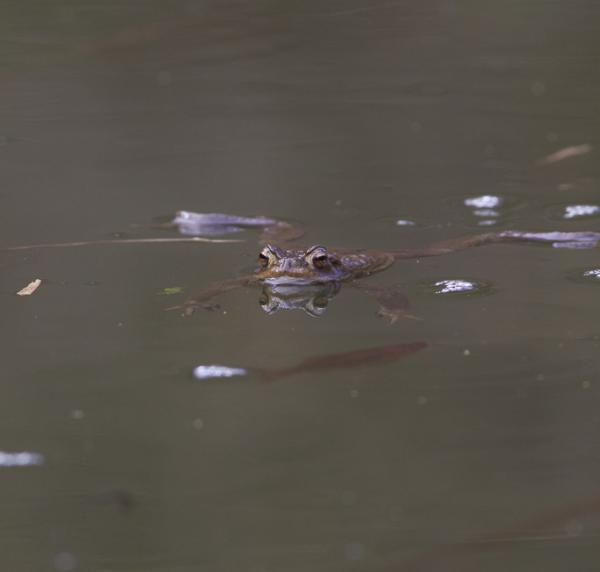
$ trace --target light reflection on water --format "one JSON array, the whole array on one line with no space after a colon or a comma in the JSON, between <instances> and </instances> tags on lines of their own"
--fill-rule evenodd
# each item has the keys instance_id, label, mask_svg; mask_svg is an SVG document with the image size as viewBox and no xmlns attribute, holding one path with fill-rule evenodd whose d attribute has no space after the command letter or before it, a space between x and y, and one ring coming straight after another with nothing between
<instances>
[{"instance_id":1,"label":"light reflection on water","mask_svg":"<svg viewBox=\"0 0 600 572\"><path fill-rule=\"evenodd\" d=\"M8 452L0 451L0 467L20 467L40 465L44 464L44 457L39 453L22 451L24 452Z\"/></svg>"}]
</instances>

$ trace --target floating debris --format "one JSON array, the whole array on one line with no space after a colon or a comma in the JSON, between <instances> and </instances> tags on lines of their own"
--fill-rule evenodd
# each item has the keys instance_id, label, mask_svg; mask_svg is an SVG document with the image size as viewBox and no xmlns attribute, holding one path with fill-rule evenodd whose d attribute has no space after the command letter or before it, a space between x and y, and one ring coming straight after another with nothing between
<instances>
[{"instance_id":1,"label":"floating debris","mask_svg":"<svg viewBox=\"0 0 600 572\"><path fill-rule=\"evenodd\" d=\"M183 292L184 291L183 287L177 286L173 287L167 287L163 288L160 292L157 293L160 295L165 295L167 296L179 294Z\"/></svg>"},{"instance_id":2,"label":"floating debris","mask_svg":"<svg viewBox=\"0 0 600 572\"><path fill-rule=\"evenodd\" d=\"M35 279L26 286L20 290L16 293L19 296L27 296L31 295L38 289L42 282L41 279Z\"/></svg>"},{"instance_id":3,"label":"floating debris","mask_svg":"<svg viewBox=\"0 0 600 572\"><path fill-rule=\"evenodd\" d=\"M553 248L576 249L586 249L595 248L600 240L600 233L592 231L570 232L553 231L551 232L526 232L504 231L499 235L507 240L524 241L547 243L551 243Z\"/></svg>"},{"instance_id":4,"label":"floating debris","mask_svg":"<svg viewBox=\"0 0 600 572\"><path fill-rule=\"evenodd\" d=\"M220 365L199 365L194 369L193 374L195 378L201 380L217 378L230 378L236 376L243 376L247 375L248 371L242 368L236 368Z\"/></svg>"},{"instance_id":5,"label":"floating debris","mask_svg":"<svg viewBox=\"0 0 600 572\"><path fill-rule=\"evenodd\" d=\"M572 219L581 217L585 217L596 216L600 214L600 206L596 205L569 205L565 207L563 217L565 219Z\"/></svg>"},{"instance_id":6,"label":"floating debris","mask_svg":"<svg viewBox=\"0 0 600 572\"><path fill-rule=\"evenodd\" d=\"M583 272L583 276L600 280L600 269L594 269Z\"/></svg>"},{"instance_id":7,"label":"floating debris","mask_svg":"<svg viewBox=\"0 0 600 572\"><path fill-rule=\"evenodd\" d=\"M399 226L415 226L416 224L415 222L410 220L399 219L396 221L396 225Z\"/></svg>"},{"instance_id":8,"label":"floating debris","mask_svg":"<svg viewBox=\"0 0 600 572\"><path fill-rule=\"evenodd\" d=\"M106 245L113 244L146 244L169 243L191 243L195 242L212 243L235 243L244 242L243 240L233 239L219 239L194 236L192 237L162 238L121 239L105 239L90 241L82 241L58 243L46 243L1 247L0 251L13 251L30 250L44 248L64 248L84 246Z\"/></svg>"},{"instance_id":9,"label":"floating debris","mask_svg":"<svg viewBox=\"0 0 600 572\"><path fill-rule=\"evenodd\" d=\"M580 145L567 147L559 150L537 161L537 165L546 165L551 164L570 158L590 153L594 147L588 144L582 144Z\"/></svg>"},{"instance_id":10,"label":"floating debris","mask_svg":"<svg viewBox=\"0 0 600 572\"><path fill-rule=\"evenodd\" d=\"M261 216L247 217L217 213L199 213L188 211L177 211L175 218L166 227L176 227L180 233L184 235L205 236L220 235L240 232L247 229L257 229L261 230L260 240L267 243L276 238L279 243L296 240L304 234L304 230L289 222Z\"/></svg>"},{"instance_id":11,"label":"floating debris","mask_svg":"<svg viewBox=\"0 0 600 572\"><path fill-rule=\"evenodd\" d=\"M497 196L493 195L483 195L481 196L468 198L464 200L464 205L476 209L493 209L498 207L502 205L504 201L502 197ZM491 216L488 214L483 215L477 215L480 216Z\"/></svg>"},{"instance_id":12,"label":"floating debris","mask_svg":"<svg viewBox=\"0 0 600 572\"><path fill-rule=\"evenodd\" d=\"M42 454L33 452L6 452L0 451L0 467L19 467L41 465L44 463L44 457Z\"/></svg>"}]
</instances>

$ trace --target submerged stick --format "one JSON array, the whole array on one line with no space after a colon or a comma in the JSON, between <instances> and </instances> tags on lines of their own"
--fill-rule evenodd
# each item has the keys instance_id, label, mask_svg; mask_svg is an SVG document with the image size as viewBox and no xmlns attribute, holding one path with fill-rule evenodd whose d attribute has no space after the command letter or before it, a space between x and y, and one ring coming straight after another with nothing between
<instances>
[{"instance_id":1,"label":"submerged stick","mask_svg":"<svg viewBox=\"0 0 600 572\"><path fill-rule=\"evenodd\" d=\"M134 239L107 239L92 241L83 241L56 243L46 243L5 247L0 248L3 251L10 251L29 250L41 248L59 248L98 245L115 244L143 244L166 243L205 242L203 243L239 243L245 241L237 239L216 239L200 237L187 237L183 238L156 238Z\"/></svg>"}]
</instances>

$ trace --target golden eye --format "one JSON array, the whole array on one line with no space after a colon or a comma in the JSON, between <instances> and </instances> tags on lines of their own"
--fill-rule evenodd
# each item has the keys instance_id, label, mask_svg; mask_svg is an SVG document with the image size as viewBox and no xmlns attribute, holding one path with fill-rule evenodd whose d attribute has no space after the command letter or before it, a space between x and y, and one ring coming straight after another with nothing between
<instances>
[{"instance_id":1,"label":"golden eye","mask_svg":"<svg viewBox=\"0 0 600 572\"><path fill-rule=\"evenodd\" d=\"M320 270L326 268L329 264L329 257L327 251L324 247L320 246L312 246L306 253L306 258L309 263L315 268Z\"/></svg>"},{"instance_id":2,"label":"golden eye","mask_svg":"<svg viewBox=\"0 0 600 572\"><path fill-rule=\"evenodd\" d=\"M265 269L272 264L274 264L280 257L282 253L279 249L270 245L266 245L260 253L258 257L258 262L261 268Z\"/></svg>"},{"instance_id":3,"label":"golden eye","mask_svg":"<svg viewBox=\"0 0 600 572\"><path fill-rule=\"evenodd\" d=\"M312 257L312 262L315 268L322 269L326 267L327 265L328 258L326 254L319 254L321 255L316 255Z\"/></svg>"},{"instance_id":4,"label":"golden eye","mask_svg":"<svg viewBox=\"0 0 600 572\"><path fill-rule=\"evenodd\" d=\"M269 264L269 257L262 252L261 252L258 257L258 262L261 268L267 268Z\"/></svg>"}]
</instances>

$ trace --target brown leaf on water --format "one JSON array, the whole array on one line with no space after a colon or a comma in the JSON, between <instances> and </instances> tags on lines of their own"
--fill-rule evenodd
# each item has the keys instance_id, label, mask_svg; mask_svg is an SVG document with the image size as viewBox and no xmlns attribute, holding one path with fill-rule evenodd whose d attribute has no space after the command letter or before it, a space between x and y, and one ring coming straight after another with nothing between
<instances>
[{"instance_id":1,"label":"brown leaf on water","mask_svg":"<svg viewBox=\"0 0 600 572\"><path fill-rule=\"evenodd\" d=\"M42 282L40 279L35 279L23 288L16 293L19 296L27 296L31 295L38 289Z\"/></svg>"},{"instance_id":2,"label":"brown leaf on water","mask_svg":"<svg viewBox=\"0 0 600 572\"><path fill-rule=\"evenodd\" d=\"M581 145L566 147L548 155L537 161L536 164L540 166L552 164L569 158L587 154L591 152L594 148L589 144L581 144Z\"/></svg>"}]
</instances>

